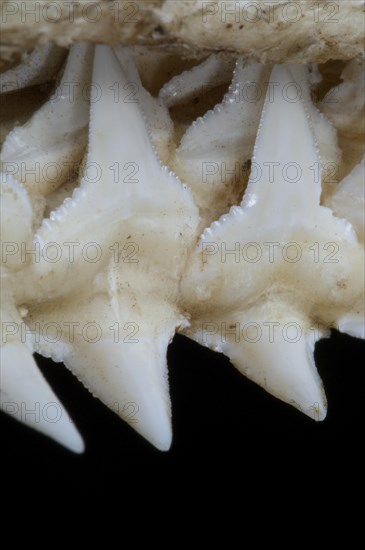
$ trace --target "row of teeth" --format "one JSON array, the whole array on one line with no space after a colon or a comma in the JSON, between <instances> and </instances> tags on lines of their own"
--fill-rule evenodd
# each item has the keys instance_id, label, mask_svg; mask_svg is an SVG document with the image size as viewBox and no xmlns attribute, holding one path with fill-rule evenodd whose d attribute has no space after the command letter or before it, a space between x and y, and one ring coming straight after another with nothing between
<instances>
[{"instance_id":1,"label":"row of teeth","mask_svg":"<svg viewBox=\"0 0 365 550\"><path fill-rule=\"evenodd\" d=\"M120 416L129 422L129 403L138 404L138 421L131 425L158 449L167 450L171 444L171 411L167 375L166 349L177 331L216 351L226 354L239 370L274 395L319 421L326 416L326 399L313 357L315 342L333 328L364 339L364 163L347 149L363 115L363 66L352 60L344 71L344 82L338 86L336 108L325 98L316 106L310 97L319 73L315 66L284 65L266 66L238 57L235 67L215 55L164 84L156 98L143 87L131 49L80 44L72 46L54 95L22 126L15 126L6 137L1 151L2 313L2 354L1 409L78 453L84 449L82 438L65 413L55 422L22 415L24 403L29 410L36 403L64 408L40 373L32 355L35 351L65 364L95 396L114 411L117 402ZM51 44L37 48L21 65L0 75L0 89L8 93L46 82L63 61L65 51ZM190 102L206 82L225 83L231 78L229 89L219 104L185 128L178 144L171 112L175 107ZM38 182L33 175L35 165L79 166L79 175L70 180L68 170L60 170L57 181L47 179L41 169ZM245 85L256 85L265 93L254 102L238 94ZM138 93L137 101L116 99L115 90L129 90L131 82ZM326 179L324 167L340 163L341 182ZM101 91L98 101L91 101L81 92L92 83ZM250 177L235 174L226 167L251 163ZM84 166L97 166L102 177L96 181L88 177ZM292 86L301 93L295 101L284 93ZM57 337L51 337L43 327L54 327Z\"/></svg>"}]
</instances>

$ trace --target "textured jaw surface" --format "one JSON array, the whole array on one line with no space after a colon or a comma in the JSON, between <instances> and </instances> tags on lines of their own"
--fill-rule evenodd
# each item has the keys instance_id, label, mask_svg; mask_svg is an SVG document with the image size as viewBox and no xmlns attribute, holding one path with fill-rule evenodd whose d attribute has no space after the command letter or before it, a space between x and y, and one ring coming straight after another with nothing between
<instances>
[{"instance_id":1,"label":"textured jaw surface","mask_svg":"<svg viewBox=\"0 0 365 550\"><path fill-rule=\"evenodd\" d=\"M316 420L323 420L328 406L314 360L314 345L334 327L355 337L364 337L363 163L355 167L338 187L326 179L325 167L341 160L335 116L330 123L312 101L316 80L321 80L317 68L290 64L269 66L238 58L230 87L219 104L191 124L189 106L201 91L201 79L214 78L226 84L233 67L214 55L166 83L157 97L144 89L131 50L121 47L79 45L73 45L56 91L60 101L51 98L24 126L15 127L6 140L1 154L4 162L62 163L70 153L78 166L68 182L62 172L48 188L46 182L18 181L8 172L1 178L3 247L2 268L2 358L4 365L2 396L3 410L28 424L21 405L46 408L51 401L66 420L64 409L37 369L31 353L35 351L58 362L63 361L85 387L158 449L167 450L172 442L171 415L166 355L168 346L177 331L229 357L238 370L271 393ZM68 421L32 423L34 427L74 450L81 453L83 444L73 424ZM89 101L80 93L72 97L58 93L73 78L97 92ZM175 106L188 111L177 132L174 123ZM184 124L188 127L179 144L174 142ZM355 96L356 113L361 111L361 101ZM88 149L80 165L83 147ZM45 204L51 213L44 217Z\"/></svg>"}]
</instances>

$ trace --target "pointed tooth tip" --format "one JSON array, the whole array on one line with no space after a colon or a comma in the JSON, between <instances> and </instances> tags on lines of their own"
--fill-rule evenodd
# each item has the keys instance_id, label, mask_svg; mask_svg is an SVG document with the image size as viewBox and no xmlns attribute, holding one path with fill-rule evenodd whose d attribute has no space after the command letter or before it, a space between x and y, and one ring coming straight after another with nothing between
<instances>
[{"instance_id":1,"label":"pointed tooth tip","mask_svg":"<svg viewBox=\"0 0 365 550\"><path fill-rule=\"evenodd\" d=\"M51 389L38 368L32 354L24 344L17 342L9 342L1 347L2 385L2 405L6 403L3 397L17 407L15 414L8 411L2 406L2 410L27 426L36 430L74 452L80 454L84 452L85 448L84 442L76 427L69 418L63 406ZM44 411L44 407L49 405L56 406L60 417L56 420L48 420L47 415ZM35 414L23 415L23 409L36 410L35 405L39 405L40 410L38 422Z\"/></svg>"},{"instance_id":2,"label":"pointed tooth tip","mask_svg":"<svg viewBox=\"0 0 365 550\"><path fill-rule=\"evenodd\" d=\"M154 433L152 437L151 434L147 437L146 435L140 434L151 444L158 450L162 452L166 452L169 451L172 443L172 431L170 423L167 429L162 429L162 431L160 426L159 433Z\"/></svg>"},{"instance_id":3,"label":"pointed tooth tip","mask_svg":"<svg viewBox=\"0 0 365 550\"><path fill-rule=\"evenodd\" d=\"M94 395L113 411L133 429L159 450L164 451L170 449L172 438L171 415L171 408L167 380L166 350L170 337L170 330L158 340L153 336L146 335L133 345L116 345L114 341L107 339L101 340L91 346L83 346L82 352L65 359L65 364L82 382ZM99 365L103 366L101 373Z\"/></svg>"},{"instance_id":4,"label":"pointed tooth tip","mask_svg":"<svg viewBox=\"0 0 365 550\"><path fill-rule=\"evenodd\" d=\"M43 432L46 436L54 440L58 443L72 452L76 454L83 454L85 451L85 445L84 441L82 437L75 426L73 425L72 421L67 421L68 425L63 425L62 429L52 434L48 432L47 433Z\"/></svg>"},{"instance_id":5,"label":"pointed tooth tip","mask_svg":"<svg viewBox=\"0 0 365 550\"><path fill-rule=\"evenodd\" d=\"M170 449L172 441L172 435L171 418L169 414L167 414L165 410L158 411L158 406L153 410L153 414L144 415L143 422L139 422L131 424L128 418L124 418L122 414L119 415L121 419L126 421L136 432L157 449L164 452Z\"/></svg>"},{"instance_id":6,"label":"pointed tooth tip","mask_svg":"<svg viewBox=\"0 0 365 550\"><path fill-rule=\"evenodd\" d=\"M308 406L302 406L294 401L289 403L296 408L301 412L316 422L320 422L324 421L327 415L327 402L324 394L321 399Z\"/></svg>"},{"instance_id":7,"label":"pointed tooth tip","mask_svg":"<svg viewBox=\"0 0 365 550\"><path fill-rule=\"evenodd\" d=\"M272 395L293 406L314 420L321 421L326 417L326 399L321 379L316 369L313 355L314 347L314 337L307 327L303 335L295 341L289 341L279 330L272 338L264 337L254 343L250 343L242 338L239 342L233 341L226 341L223 351L230 359L234 366L250 379L261 386ZM309 326L309 320L305 319L294 310L289 309L285 304L270 304L271 319L281 318L282 323L296 321L299 326ZM247 318L254 319L262 323L268 319L268 305L254 307ZM241 319L247 319L244 315L239 315L232 320Z\"/></svg>"},{"instance_id":8,"label":"pointed tooth tip","mask_svg":"<svg viewBox=\"0 0 365 550\"><path fill-rule=\"evenodd\" d=\"M361 339L365 339L365 319L361 319L360 316L353 315L355 316L348 315L340 319L337 324L338 329L341 333L345 333L353 337Z\"/></svg>"},{"instance_id":9,"label":"pointed tooth tip","mask_svg":"<svg viewBox=\"0 0 365 550\"><path fill-rule=\"evenodd\" d=\"M171 415L169 409L159 395L154 395L145 396L143 401L141 394L140 396L140 400L145 406L139 410L140 416L139 421L130 426L145 439L156 448L161 451L167 451L170 449L172 441L172 436ZM127 419L123 418L123 415L119 415L129 423Z\"/></svg>"},{"instance_id":10,"label":"pointed tooth tip","mask_svg":"<svg viewBox=\"0 0 365 550\"><path fill-rule=\"evenodd\" d=\"M85 443L83 439L80 434L76 431L77 438L72 438L74 439L68 443L70 444L64 444L68 449L72 451L76 454L83 454L85 451Z\"/></svg>"}]
</instances>

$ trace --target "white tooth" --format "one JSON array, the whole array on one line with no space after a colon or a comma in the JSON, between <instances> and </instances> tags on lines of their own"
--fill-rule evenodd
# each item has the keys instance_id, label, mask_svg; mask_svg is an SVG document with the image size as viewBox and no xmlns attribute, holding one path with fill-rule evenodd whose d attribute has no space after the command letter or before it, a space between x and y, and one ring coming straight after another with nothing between
<instances>
[{"instance_id":1,"label":"white tooth","mask_svg":"<svg viewBox=\"0 0 365 550\"><path fill-rule=\"evenodd\" d=\"M32 328L36 322L40 328L45 326L49 318L60 327L65 327L59 340L52 344L41 334L36 349L45 356L64 363L94 395L125 420L138 432L159 449L167 450L171 443L171 409L168 384L167 361L167 348L175 333L176 327L186 326L186 321L178 312L175 305L168 302L176 291L161 273L161 284L157 284L149 270L141 277L141 270L139 266L128 274L128 266L123 266L119 274L114 272L109 276L110 285L107 291L90 286L89 293L46 307L33 308L28 324ZM94 323L97 329L84 330L91 324L89 319L98 319L99 323ZM66 327L72 323L76 327L71 334ZM143 292L139 285L144 279ZM105 278L100 278L101 285L105 283ZM75 304L78 310L75 317Z\"/></svg>"},{"instance_id":2,"label":"white tooth","mask_svg":"<svg viewBox=\"0 0 365 550\"><path fill-rule=\"evenodd\" d=\"M181 285L183 295L192 318L187 334L215 350L225 352L240 370L273 394L318 419L324 418L326 406L319 377L315 370L313 358L314 338L324 337L310 330L310 322L318 322L325 327L333 327L334 319L340 319L338 325L355 334L361 333L357 322L347 313L345 318L340 318L342 313L358 311L357 304L364 302L364 252L350 223L335 217L328 208L320 206L321 184L321 169L314 136L310 126L310 117L303 100L291 101L287 94L293 78L288 67L282 64L273 69L257 138L250 179L241 207L235 208L204 232L191 258ZM251 321L259 321L257 330L268 331L271 323L274 329L278 323L276 335L272 342L259 335L257 342L247 341L239 331L238 339L222 340L221 326L225 331L239 322L241 328ZM300 337L296 343L283 332L285 325L293 322L299 325ZM288 245L295 248L295 255L290 258L283 253ZM287 165L294 165L296 173L286 177ZM331 252L337 251L331 255L314 256L313 251ZM278 254L267 250L271 245L276 245ZM202 334L205 325L205 342Z\"/></svg>"},{"instance_id":3,"label":"white tooth","mask_svg":"<svg viewBox=\"0 0 365 550\"><path fill-rule=\"evenodd\" d=\"M326 201L326 205L332 209L336 216L344 218L350 222L353 226L360 242L365 243L365 156L361 163L356 166L349 175L342 180L335 194Z\"/></svg>"},{"instance_id":4,"label":"white tooth","mask_svg":"<svg viewBox=\"0 0 365 550\"><path fill-rule=\"evenodd\" d=\"M341 75L342 83L329 90L320 105L323 111L339 130L347 132L355 131L355 133L363 133L363 121L365 97L364 60L360 58L355 58L347 63Z\"/></svg>"},{"instance_id":5,"label":"white tooth","mask_svg":"<svg viewBox=\"0 0 365 550\"><path fill-rule=\"evenodd\" d=\"M309 115L312 128L315 135L321 161L324 168L322 173L323 177L322 186L323 190L322 194L328 195L334 187L338 175L342 152L338 144L337 130L327 118L314 104L311 98L311 94L309 78L309 67L305 65L295 64L289 64L288 67L297 86L297 90L292 88L290 93L301 98L304 102Z\"/></svg>"},{"instance_id":6,"label":"white tooth","mask_svg":"<svg viewBox=\"0 0 365 550\"><path fill-rule=\"evenodd\" d=\"M50 437L76 453L82 453L84 449L84 444L82 439L69 417L63 406L50 388L40 372L29 350L22 343L12 342L1 346L1 409L9 414L14 418Z\"/></svg>"},{"instance_id":7,"label":"white tooth","mask_svg":"<svg viewBox=\"0 0 365 550\"><path fill-rule=\"evenodd\" d=\"M233 64L225 59L220 58L218 55L212 54L208 58L198 65L189 70L185 71L174 77L160 89L159 96L164 102L167 107L171 107L175 105L186 103L196 95L202 91L202 87L206 86L208 92L208 86L213 87L230 81L232 77Z\"/></svg>"},{"instance_id":8,"label":"white tooth","mask_svg":"<svg viewBox=\"0 0 365 550\"><path fill-rule=\"evenodd\" d=\"M323 420L326 415L326 399L320 378L316 369L313 355L315 342L324 334L309 328L309 322L286 305L278 303L253 308L242 313L231 314L224 324L220 320L211 326L220 327L219 331L207 330L204 335L205 345L222 352L229 357L233 365L243 374L276 397L295 407L315 420Z\"/></svg>"},{"instance_id":9,"label":"white tooth","mask_svg":"<svg viewBox=\"0 0 365 550\"><path fill-rule=\"evenodd\" d=\"M341 142L342 156L342 161L340 165L340 175L339 179L341 179L351 172L354 167L359 163L364 153L364 118L365 96L365 88L364 59L357 57L346 64L341 76L343 82L330 89L319 105L320 109L333 124L337 128Z\"/></svg>"},{"instance_id":10,"label":"white tooth","mask_svg":"<svg viewBox=\"0 0 365 550\"><path fill-rule=\"evenodd\" d=\"M365 339L365 315L364 311L357 312L352 312L342 316L336 323L338 330L351 336L358 338Z\"/></svg>"},{"instance_id":11,"label":"white tooth","mask_svg":"<svg viewBox=\"0 0 365 550\"><path fill-rule=\"evenodd\" d=\"M27 321L28 327L38 323L41 327L50 320L63 328L75 319L75 337L71 342L65 327L59 342L50 344L43 338L37 348L42 354L63 361L86 386L109 407L117 412L128 421L133 407L138 408L137 422L131 425L159 449L167 450L171 442L170 410L166 357L167 347L175 332L185 321L179 310L179 285L188 250L196 236L198 213L190 191L158 159L149 138L144 117L138 104L114 100L114 89L124 90L129 76L108 46L97 46L94 59L93 80L100 88L100 100L91 104L91 113L88 161L97 165L102 174L102 184L93 182L84 175L79 188L61 209L61 217L55 210L51 220L45 220L36 237L37 242L73 242L76 234L79 248L75 250L74 262L69 262L67 252L57 265L57 275L51 264L41 261L31 268L44 275L39 289L32 288L33 303ZM89 243L96 243L102 251L98 262L86 263L80 252ZM101 332L99 341L88 342L82 329L94 319L98 319ZM138 342L125 341L125 330L134 324L138 327ZM127 180L123 167L136 164L133 182ZM122 340L114 342L110 335L116 325L123 332ZM121 62L128 65L130 59L122 51ZM48 303L42 305L42 295L46 288ZM119 165L119 179L110 167ZM40 295L39 305L33 304L36 291ZM122 252L130 258L124 262Z\"/></svg>"},{"instance_id":12,"label":"white tooth","mask_svg":"<svg viewBox=\"0 0 365 550\"><path fill-rule=\"evenodd\" d=\"M5 168L7 162L18 167L16 177L27 185L29 192L37 191L45 197L70 177L74 171L74 167L81 159L82 154L87 142L87 127L89 116L89 103L86 92L91 74L91 65L94 46L80 43L71 47L61 82L51 97L33 116L25 125L16 128L10 132L5 141L1 153L1 159Z\"/></svg>"},{"instance_id":13,"label":"white tooth","mask_svg":"<svg viewBox=\"0 0 365 550\"><path fill-rule=\"evenodd\" d=\"M126 101L126 97L121 93L116 102L112 101L114 97L111 81L116 83L122 91L129 82L129 73L121 65L113 51L107 46L97 46L95 54L93 80L98 83L101 88L102 94L99 102L93 105L91 113L89 151L88 160L98 156L100 166L108 171L105 185L115 190L123 189L123 195L131 196L146 193L146 184L148 177L155 176L161 171L161 164L153 150L146 131L146 123L138 101ZM126 185L124 171L116 183L113 177L113 172L110 168L117 158L123 168L125 163L136 161L138 172L136 179L139 185ZM119 51L119 59L125 62L129 72L133 74L133 67L129 58ZM136 150L136 146L143 146L145 157L141 162L141 152ZM119 136L122 140L113 141L112 136ZM133 128L133 133L127 131Z\"/></svg>"},{"instance_id":14,"label":"white tooth","mask_svg":"<svg viewBox=\"0 0 365 550\"><path fill-rule=\"evenodd\" d=\"M45 326L49 318L60 327L65 327L73 323L76 328L70 333L66 327L57 342L51 344L41 333L36 348L40 353L57 361L63 361L75 376L98 398L128 423L139 433L159 449L164 450L168 449L171 443L171 409L169 393L166 355L168 345L174 334L176 326L183 325L181 315L175 313L175 308L163 300L161 290L153 303L148 302L148 291L138 296L139 286L131 281L128 285L129 292L121 289L117 280L111 282L110 295L90 289L90 294L64 300L62 304L32 310L30 328L36 323L41 327ZM89 319L98 319L99 323L94 323L96 329L86 327L91 324ZM77 303L77 318L73 306Z\"/></svg>"},{"instance_id":15,"label":"white tooth","mask_svg":"<svg viewBox=\"0 0 365 550\"><path fill-rule=\"evenodd\" d=\"M177 178L162 167L149 138L144 118L137 103L123 101L122 91L129 80L112 50L107 46L97 46L94 59L93 79L100 91L100 99L92 104L89 131L89 144L87 164L93 167L82 178L79 190L75 191L70 201L62 207L61 222L55 212L53 221L45 219L35 238L41 249L49 242L57 242L62 250L62 259L57 265L57 277L63 281L70 269L68 248L62 243L76 241L81 244L75 249L74 265L86 263L81 251L91 242L97 243L102 252L100 261L88 264L89 274L102 267L102 263L110 257L110 247L115 243L119 228L126 220L140 217L145 219L142 224L147 223L147 217L152 216L164 225L164 234L176 244L174 235L187 234L187 229L192 225L191 234L195 232L197 213L190 190L183 187ZM42 260L33 267L40 274L50 273L49 282L55 289L53 265ZM67 282L73 286L85 276L84 272L75 270L72 278L68 277ZM117 102L114 97L115 87L122 92ZM94 182L95 172L99 174L101 180ZM48 284L48 279L42 279L43 286ZM170 226L173 234L169 234L166 224ZM58 292L65 291L61 283ZM146 229L147 238L151 231ZM145 234L143 229L139 233Z\"/></svg>"},{"instance_id":16,"label":"white tooth","mask_svg":"<svg viewBox=\"0 0 365 550\"><path fill-rule=\"evenodd\" d=\"M153 97L143 86L133 57L132 51L128 48L119 45L114 47L114 51L129 81L125 85L125 90L126 100L138 102L139 106L146 118L146 122L150 133L152 141L161 160L167 165L171 153L170 148L173 137L174 127L167 107L161 99Z\"/></svg>"},{"instance_id":17,"label":"white tooth","mask_svg":"<svg viewBox=\"0 0 365 550\"><path fill-rule=\"evenodd\" d=\"M37 47L28 55L27 55L22 63L0 74L0 93L12 92L26 87L44 83L51 79L57 71L61 64L66 54L66 50L51 43L48 43Z\"/></svg>"},{"instance_id":18,"label":"white tooth","mask_svg":"<svg viewBox=\"0 0 365 550\"><path fill-rule=\"evenodd\" d=\"M185 133L177 150L174 168L179 177L191 186L203 219L201 229L207 226L215 219L228 210L231 205L240 201L248 172L244 163L251 158L266 89L265 82L269 75L269 68L259 64L248 65L240 58L236 67L231 85L221 104L217 106L195 122Z\"/></svg>"},{"instance_id":19,"label":"white tooth","mask_svg":"<svg viewBox=\"0 0 365 550\"><path fill-rule=\"evenodd\" d=\"M0 230L2 245L1 260L5 267L13 269L18 269L22 266L20 261L21 257L21 245L30 242L32 222L32 205L28 194L25 188L12 176L8 174L0 173L1 182L0 185L0 206L1 210L0 223ZM13 253L10 255L6 245L13 247Z\"/></svg>"},{"instance_id":20,"label":"white tooth","mask_svg":"<svg viewBox=\"0 0 365 550\"><path fill-rule=\"evenodd\" d=\"M170 335L160 335L156 337L137 334L136 338L139 342L115 342L111 339L103 339L97 342L74 349L70 357L64 362L92 393L115 412L134 429L160 450L168 450L171 444L172 437L171 424L171 409L168 386L166 353Z\"/></svg>"},{"instance_id":21,"label":"white tooth","mask_svg":"<svg viewBox=\"0 0 365 550\"><path fill-rule=\"evenodd\" d=\"M273 220L280 220L284 212L287 226L294 225L312 218L319 203L321 191L321 171L317 148L314 138L308 127L309 115L302 101L292 101L288 90L293 81L290 71L286 65L276 65L273 70L260 124L260 128L255 146L251 174L242 205L247 206L253 205L259 210L261 223L269 223ZM275 140L272 139L272 131L275 127ZM291 124L284 123L287 119Z\"/></svg>"}]
</instances>

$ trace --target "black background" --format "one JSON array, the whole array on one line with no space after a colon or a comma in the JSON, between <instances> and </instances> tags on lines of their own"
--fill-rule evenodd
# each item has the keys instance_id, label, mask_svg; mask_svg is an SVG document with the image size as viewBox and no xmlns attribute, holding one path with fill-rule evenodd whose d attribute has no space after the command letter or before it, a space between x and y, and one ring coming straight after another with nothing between
<instances>
[{"instance_id":1,"label":"black background","mask_svg":"<svg viewBox=\"0 0 365 550\"><path fill-rule=\"evenodd\" d=\"M46 377L75 421L85 440L86 452L82 455L75 455L47 438L23 426L6 415L1 414L3 472L3 484L8 480L13 492L30 485L39 493L43 491L70 492L74 495L103 492L118 483L122 485L137 472L171 472L177 474L191 470L208 473L212 468L218 477L225 472L236 472L237 476L270 477L297 467L297 476L302 476L301 470L337 473L341 476L353 475L362 477L365 470L364 430L365 426L364 391L365 387L364 342L333 331L330 339L319 341L315 351L317 366L324 383L328 400L328 416L324 422L316 423L289 406L273 398L260 388L243 377L223 355L214 353L181 336L176 336L168 351L169 372L172 403L174 436L171 451L164 453L156 450L97 400L92 397L62 364L55 364L37 355L37 361Z\"/></svg>"}]
</instances>

